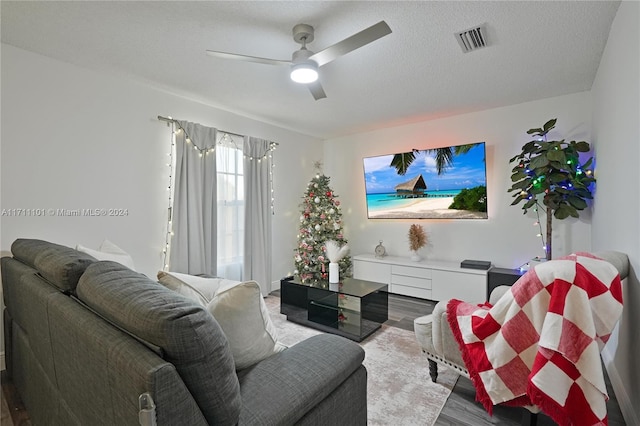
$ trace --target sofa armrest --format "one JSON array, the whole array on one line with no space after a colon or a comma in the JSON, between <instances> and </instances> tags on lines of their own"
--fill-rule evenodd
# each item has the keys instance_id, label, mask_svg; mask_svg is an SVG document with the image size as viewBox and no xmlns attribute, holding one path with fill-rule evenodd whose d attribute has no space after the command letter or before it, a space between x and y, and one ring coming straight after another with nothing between
<instances>
[{"instance_id":1,"label":"sofa armrest","mask_svg":"<svg viewBox=\"0 0 640 426\"><path fill-rule=\"evenodd\" d=\"M504 285L503 285L496 287L491 293L489 298L489 302L491 305L495 305L500 298L510 290L510 286Z\"/></svg>"},{"instance_id":2,"label":"sofa armrest","mask_svg":"<svg viewBox=\"0 0 640 426\"><path fill-rule=\"evenodd\" d=\"M436 304L432 313L432 329L433 343L436 353L450 362L463 366L464 365L458 344L454 337L447 318L447 307L448 301L441 301Z\"/></svg>"},{"instance_id":3,"label":"sofa armrest","mask_svg":"<svg viewBox=\"0 0 640 426\"><path fill-rule=\"evenodd\" d=\"M339 336L328 334L323 334L311 337L248 368L238 372L241 390L242 406L240 417L240 424L293 424L328 396L362 366L365 352L358 344ZM362 389L353 389L349 394L356 398L366 398L366 382L356 381ZM349 405L354 403L348 399L343 403Z\"/></svg>"},{"instance_id":4,"label":"sofa armrest","mask_svg":"<svg viewBox=\"0 0 640 426\"><path fill-rule=\"evenodd\" d=\"M614 251L602 251L598 252L595 252L594 255L610 263L618 270L621 280L627 278L629 271L629 261L628 257L625 253Z\"/></svg>"},{"instance_id":5,"label":"sofa armrest","mask_svg":"<svg viewBox=\"0 0 640 426\"><path fill-rule=\"evenodd\" d=\"M447 317L447 313L446 309L448 301L442 301L437 303L432 312L432 335L433 345L436 353L441 356L444 356L442 337L442 327L449 328Z\"/></svg>"}]
</instances>

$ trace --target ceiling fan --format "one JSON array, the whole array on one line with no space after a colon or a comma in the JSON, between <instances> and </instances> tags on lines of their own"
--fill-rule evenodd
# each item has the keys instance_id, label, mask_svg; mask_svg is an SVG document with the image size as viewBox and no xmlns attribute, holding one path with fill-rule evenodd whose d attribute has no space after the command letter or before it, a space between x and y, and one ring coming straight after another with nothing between
<instances>
[{"instance_id":1,"label":"ceiling fan","mask_svg":"<svg viewBox=\"0 0 640 426\"><path fill-rule=\"evenodd\" d=\"M293 81L307 85L315 100L327 97L318 79L318 68L350 52L366 45L392 32L389 26L383 20L373 25L319 52L315 53L307 49L306 44L314 41L314 29L311 25L303 24L298 24L294 26L292 31L294 40L302 45L300 49L294 52L291 60L279 60L211 50L206 51L209 55L220 58L240 60L271 65L290 65L291 69L290 77Z\"/></svg>"}]
</instances>

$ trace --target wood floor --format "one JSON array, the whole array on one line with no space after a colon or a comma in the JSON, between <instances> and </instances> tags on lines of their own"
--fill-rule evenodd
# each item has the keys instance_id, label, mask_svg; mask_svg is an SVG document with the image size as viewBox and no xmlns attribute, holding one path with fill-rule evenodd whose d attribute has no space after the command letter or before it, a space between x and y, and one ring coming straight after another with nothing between
<instances>
[{"instance_id":1,"label":"wood floor","mask_svg":"<svg viewBox=\"0 0 640 426\"><path fill-rule=\"evenodd\" d=\"M29 419L28 414L16 390L11 381L7 379L6 370L3 370L0 375L2 386L2 392L0 392L1 406L0 421L0 425L5 426L31 426L31 422Z\"/></svg>"},{"instance_id":2,"label":"wood floor","mask_svg":"<svg viewBox=\"0 0 640 426\"><path fill-rule=\"evenodd\" d=\"M522 408L495 406L493 416L489 416L482 406L475 402L475 390L470 380L460 377L436 422L435 426L480 426L489 425L514 426L522 424L523 414L529 413ZM413 331L413 320L420 316L430 314L435 306L434 302L414 298L395 295L389 295L389 319L385 324L407 330ZM30 426L31 423L14 387L3 371L0 376L2 380L1 405L2 407L0 421L1 426ZM621 426L625 424L616 399L605 371L605 377L610 399L607 404L609 426ZM538 426L548 426L557 424L544 414L538 414ZM428 368L426 356L424 362L424 368ZM271 293L279 296L279 291Z\"/></svg>"}]
</instances>

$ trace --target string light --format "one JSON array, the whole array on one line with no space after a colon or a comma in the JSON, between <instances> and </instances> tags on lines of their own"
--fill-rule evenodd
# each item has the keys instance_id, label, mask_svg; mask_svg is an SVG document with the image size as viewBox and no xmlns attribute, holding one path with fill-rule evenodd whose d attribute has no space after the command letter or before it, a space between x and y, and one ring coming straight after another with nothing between
<instances>
[{"instance_id":1,"label":"string light","mask_svg":"<svg viewBox=\"0 0 640 426\"><path fill-rule=\"evenodd\" d=\"M176 135L180 133L180 128L176 128L175 122L171 121L172 130L170 140L170 150L168 155L171 159L167 165L169 168L169 183L167 188L169 195L168 199L167 218L167 223L165 241L165 245L163 251L163 263L165 272L169 269L169 265L171 242L171 236L173 235L172 226L173 200L173 178L174 156Z\"/></svg>"},{"instance_id":2,"label":"string light","mask_svg":"<svg viewBox=\"0 0 640 426\"><path fill-rule=\"evenodd\" d=\"M276 145L274 144L271 151L269 155L270 167L269 171L270 175L271 198L271 207L272 215L275 215L275 206L274 208L275 200L275 194L273 180L274 175L273 171L274 165L272 152L275 150Z\"/></svg>"},{"instance_id":3,"label":"string light","mask_svg":"<svg viewBox=\"0 0 640 426\"><path fill-rule=\"evenodd\" d=\"M166 155L171 159L167 165L169 168L169 183L167 190L169 194L168 203L167 225L166 229L165 246L162 251L164 268L166 272L169 268L171 249L171 242L174 235L172 227L172 221L174 194L173 190L174 182L173 170L175 166L174 161L177 136L184 132L186 143L199 153L199 158L205 157L214 152L217 147L203 148L198 147L196 143L192 141L185 129L176 121L169 115L167 125L171 125L171 136L170 143L171 147L170 152ZM273 181L273 153L278 145L276 142L270 142L265 154L258 158L243 156L251 161L256 160L259 162L263 160L269 161L269 181L271 196L271 207L272 215L276 214L274 210L275 195ZM230 141L238 150L237 146L229 134L225 132L220 132L224 134L217 145L223 145Z\"/></svg>"},{"instance_id":4,"label":"string light","mask_svg":"<svg viewBox=\"0 0 640 426\"><path fill-rule=\"evenodd\" d=\"M275 194L273 181L274 175L273 170L274 166L273 157L273 151L275 151L278 145L277 143L273 142L269 142L269 146L267 148L265 153L261 156L256 156L256 157L244 155L244 158L247 158L251 161L257 160L259 163L264 160L268 162L269 172L269 183L271 195L271 202L270 204L272 215L275 215L275 209L274 205L275 201Z\"/></svg>"},{"instance_id":5,"label":"string light","mask_svg":"<svg viewBox=\"0 0 640 426\"><path fill-rule=\"evenodd\" d=\"M540 221L539 207L539 203L536 201L535 205L532 209L536 212L537 220L533 222L533 227L537 226L539 228L539 232L535 236L541 238L542 244L542 249L546 254L546 245L542 228L542 225ZM541 257L537 256L536 257L525 263L517 268L521 273L529 269L531 261L540 261ZM534 195L530 195L527 199L532 199Z\"/></svg>"},{"instance_id":6,"label":"string light","mask_svg":"<svg viewBox=\"0 0 640 426\"><path fill-rule=\"evenodd\" d=\"M542 228L542 225L540 221L540 215L538 207L536 206L537 207L533 209L536 213L537 219L534 225L537 225L539 228L539 232L536 236L541 238L542 246L543 244L543 249L546 253L546 245ZM548 212L547 212L545 213L550 213Z\"/></svg>"}]
</instances>

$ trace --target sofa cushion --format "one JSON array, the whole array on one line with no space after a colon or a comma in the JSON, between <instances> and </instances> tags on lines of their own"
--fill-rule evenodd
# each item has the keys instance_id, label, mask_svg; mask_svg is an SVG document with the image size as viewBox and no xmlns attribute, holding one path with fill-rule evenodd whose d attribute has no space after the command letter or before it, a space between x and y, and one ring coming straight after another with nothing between
<instances>
[{"instance_id":1,"label":"sofa cushion","mask_svg":"<svg viewBox=\"0 0 640 426\"><path fill-rule=\"evenodd\" d=\"M173 364L202 411L209 424L232 425L238 422L241 405L240 390L229 345L220 327L213 317L199 305L118 263L106 261L95 263L87 268L77 287L77 297L108 320L147 341L162 348L166 360Z\"/></svg>"},{"instance_id":2,"label":"sofa cushion","mask_svg":"<svg viewBox=\"0 0 640 426\"><path fill-rule=\"evenodd\" d=\"M91 255L98 260L109 261L114 261L122 264L130 269L135 270L135 266L132 258L129 254L109 240L105 239L97 250L91 249L81 245L80 244L76 245L76 249L81 252Z\"/></svg>"},{"instance_id":3,"label":"sofa cushion","mask_svg":"<svg viewBox=\"0 0 640 426\"><path fill-rule=\"evenodd\" d=\"M311 337L249 368L238 372L244 402L240 418L240 424L249 425L289 425L296 424L298 420L328 397L357 370L365 370L362 365L365 355L363 348L359 345L342 337L330 334L319 334ZM366 386L360 380L360 386L356 385L350 389L349 398L354 398L355 402L345 402L355 409L364 400L366 408ZM344 423L328 422L317 424L354 424L345 419ZM336 406L336 411L343 408Z\"/></svg>"},{"instance_id":4,"label":"sofa cushion","mask_svg":"<svg viewBox=\"0 0 640 426\"><path fill-rule=\"evenodd\" d=\"M157 274L158 281L163 285L197 302L205 307L213 298L217 290L221 287L239 282L217 277L207 277L197 276L181 273L173 272L159 271Z\"/></svg>"},{"instance_id":5,"label":"sofa cushion","mask_svg":"<svg viewBox=\"0 0 640 426\"><path fill-rule=\"evenodd\" d=\"M271 320L259 286L254 280L221 287L208 305L207 308L221 326L229 342L237 370L244 369L285 349L286 346L278 342L277 331Z\"/></svg>"},{"instance_id":6,"label":"sofa cushion","mask_svg":"<svg viewBox=\"0 0 640 426\"><path fill-rule=\"evenodd\" d=\"M52 284L60 289L64 291L73 292L77 285L80 277L89 265L97 261L91 256L68 247L40 240L32 239L18 239L11 245L11 250L14 257L24 263L38 270L40 274Z\"/></svg>"}]
</instances>

